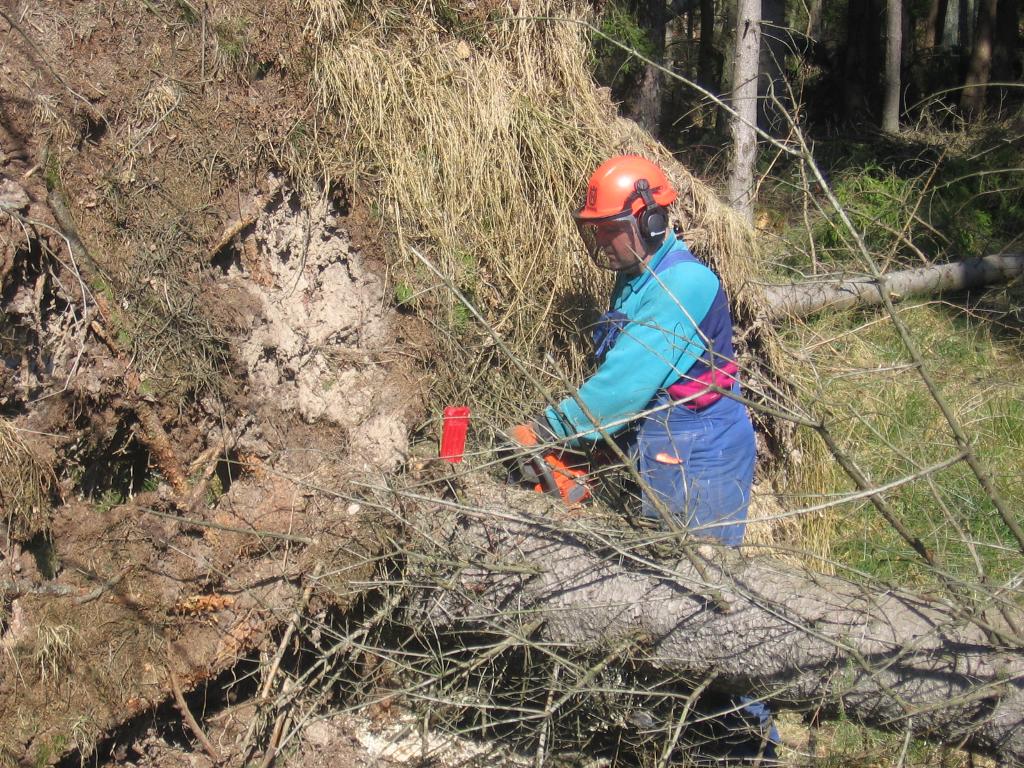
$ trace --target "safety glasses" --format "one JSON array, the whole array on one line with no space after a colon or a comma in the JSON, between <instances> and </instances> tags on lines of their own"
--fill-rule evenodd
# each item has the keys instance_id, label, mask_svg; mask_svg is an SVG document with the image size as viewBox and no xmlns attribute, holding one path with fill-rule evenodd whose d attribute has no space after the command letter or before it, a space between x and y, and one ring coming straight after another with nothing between
<instances>
[{"instance_id":1,"label":"safety glasses","mask_svg":"<svg viewBox=\"0 0 1024 768\"><path fill-rule=\"evenodd\" d=\"M582 240L590 257L598 267L616 271L634 269L646 255L634 216L629 209L613 216L598 218L581 218L582 207L574 215L574 220Z\"/></svg>"}]
</instances>

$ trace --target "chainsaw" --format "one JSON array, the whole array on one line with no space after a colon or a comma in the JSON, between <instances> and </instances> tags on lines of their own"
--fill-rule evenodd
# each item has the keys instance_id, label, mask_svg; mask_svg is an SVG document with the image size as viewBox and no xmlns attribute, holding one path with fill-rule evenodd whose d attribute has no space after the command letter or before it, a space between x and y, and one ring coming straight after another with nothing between
<instances>
[{"instance_id":1,"label":"chainsaw","mask_svg":"<svg viewBox=\"0 0 1024 768\"><path fill-rule=\"evenodd\" d=\"M499 448L499 454L509 471L508 482L528 487L537 492L559 497L568 508L578 507L592 497L591 491L586 482L586 471L566 460L566 453L557 449L546 450L525 448L503 434L499 433L502 444Z\"/></svg>"}]
</instances>

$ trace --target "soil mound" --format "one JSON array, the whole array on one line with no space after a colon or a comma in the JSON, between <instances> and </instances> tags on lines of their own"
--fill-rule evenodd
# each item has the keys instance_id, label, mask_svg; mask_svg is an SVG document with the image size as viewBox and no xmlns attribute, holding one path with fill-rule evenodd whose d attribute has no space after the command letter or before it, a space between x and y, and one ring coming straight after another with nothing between
<instances>
[{"instance_id":1,"label":"soil mound","mask_svg":"<svg viewBox=\"0 0 1024 768\"><path fill-rule=\"evenodd\" d=\"M361 459L363 469L394 470L407 452L407 396L393 372L379 362L394 339L380 278L365 269L329 199L320 198L303 207L295 191L284 188L278 202L256 220L252 234L255 262L264 269L229 268L226 281L241 286L252 298L256 308L250 333L238 341L239 355L246 368L253 395L287 413L298 413L308 424L322 421L345 428L352 457Z\"/></svg>"}]
</instances>

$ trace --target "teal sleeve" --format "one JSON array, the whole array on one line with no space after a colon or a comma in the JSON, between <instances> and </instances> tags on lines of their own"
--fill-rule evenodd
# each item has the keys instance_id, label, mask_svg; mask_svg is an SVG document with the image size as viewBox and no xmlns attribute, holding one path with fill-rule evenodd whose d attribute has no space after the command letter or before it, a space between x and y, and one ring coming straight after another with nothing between
<instances>
[{"instance_id":1,"label":"teal sleeve","mask_svg":"<svg viewBox=\"0 0 1024 768\"><path fill-rule=\"evenodd\" d=\"M591 441L600 439L600 433L594 430L595 422L611 434L620 430L649 404L658 390L676 382L706 350L697 328L710 308L719 288L718 277L701 264L682 264L667 270L664 274L651 276L635 308L625 307L630 320L596 372L580 388L577 396L595 421L591 421L575 397L566 398L555 408L546 408L545 415L553 431L560 437Z\"/></svg>"}]
</instances>

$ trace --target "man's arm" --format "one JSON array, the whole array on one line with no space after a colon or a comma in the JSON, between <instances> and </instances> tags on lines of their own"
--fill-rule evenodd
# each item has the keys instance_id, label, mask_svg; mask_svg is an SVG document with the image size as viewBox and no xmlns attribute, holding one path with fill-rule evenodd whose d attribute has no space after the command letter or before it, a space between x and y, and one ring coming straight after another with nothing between
<instances>
[{"instance_id":1,"label":"man's arm","mask_svg":"<svg viewBox=\"0 0 1024 768\"><path fill-rule=\"evenodd\" d=\"M697 327L711 306L719 286L718 277L701 264L684 263L673 267L660 275L652 274L636 317L631 319L597 371L579 388L578 397L601 426L610 434L621 430L629 420L646 407L659 389L675 382L689 369L706 348ZM565 398L556 408L546 408L545 415L551 428L559 437L584 440L597 440L601 437L574 397Z\"/></svg>"}]
</instances>

